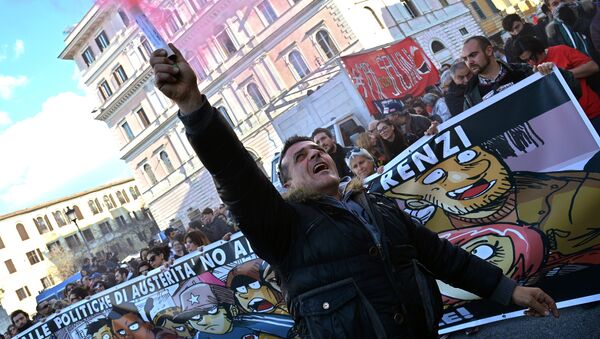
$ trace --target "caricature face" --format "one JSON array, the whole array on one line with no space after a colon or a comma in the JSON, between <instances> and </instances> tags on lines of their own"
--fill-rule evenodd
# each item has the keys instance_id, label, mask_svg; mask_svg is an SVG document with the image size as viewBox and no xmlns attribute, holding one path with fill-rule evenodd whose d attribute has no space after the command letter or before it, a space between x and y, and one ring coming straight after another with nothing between
<instances>
[{"instance_id":1,"label":"caricature face","mask_svg":"<svg viewBox=\"0 0 600 339\"><path fill-rule=\"evenodd\" d=\"M98 331L93 334L92 339L110 339L114 338L113 332L112 331L109 326L105 325L106 326L101 327Z\"/></svg>"},{"instance_id":2,"label":"caricature face","mask_svg":"<svg viewBox=\"0 0 600 339\"><path fill-rule=\"evenodd\" d=\"M190 330L186 324L175 322L169 319L167 319L160 327L164 329L168 330L174 333L179 337L191 337L192 335L190 332Z\"/></svg>"},{"instance_id":3,"label":"caricature face","mask_svg":"<svg viewBox=\"0 0 600 339\"><path fill-rule=\"evenodd\" d=\"M152 331L152 326L141 319L134 313L128 313L116 320L112 320L112 326L118 338L125 339L134 339L155 338L154 334Z\"/></svg>"},{"instance_id":4,"label":"caricature face","mask_svg":"<svg viewBox=\"0 0 600 339\"><path fill-rule=\"evenodd\" d=\"M250 313L256 312L259 313L271 313L275 311L278 303L277 297L269 287L256 281L246 286L238 286L235 291L235 296L239 304L244 311Z\"/></svg>"},{"instance_id":5,"label":"caricature face","mask_svg":"<svg viewBox=\"0 0 600 339\"><path fill-rule=\"evenodd\" d=\"M510 237L501 235L488 234L471 240L462 245L461 248L472 254L501 268L504 275L511 276L514 272L515 268L515 252L514 245Z\"/></svg>"},{"instance_id":6,"label":"caricature face","mask_svg":"<svg viewBox=\"0 0 600 339\"><path fill-rule=\"evenodd\" d=\"M188 321L189 325L193 328L201 332L216 334L224 334L230 331L233 325L231 317L227 313L227 311L224 307L215 305L212 309L192 317Z\"/></svg>"},{"instance_id":7,"label":"caricature face","mask_svg":"<svg viewBox=\"0 0 600 339\"><path fill-rule=\"evenodd\" d=\"M391 193L400 196L406 192L414 192L418 194L418 198L438 207L452 214L465 215L481 210L511 189L511 185L507 168L493 155L478 147L473 148L463 151L437 165L414 180L393 188Z\"/></svg>"}]
</instances>

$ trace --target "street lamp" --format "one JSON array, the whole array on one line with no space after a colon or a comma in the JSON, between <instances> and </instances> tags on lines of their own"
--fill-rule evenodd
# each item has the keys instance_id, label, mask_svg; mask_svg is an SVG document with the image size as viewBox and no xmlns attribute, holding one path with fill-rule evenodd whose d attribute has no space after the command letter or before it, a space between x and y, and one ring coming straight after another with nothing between
<instances>
[{"instance_id":1,"label":"street lamp","mask_svg":"<svg viewBox=\"0 0 600 339\"><path fill-rule=\"evenodd\" d=\"M87 249L90 259L94 257L93 256L86 239L82 232L77 223L77 217L76 213L74 209L67 206L65 212L67 216L75 225L79 233L80 234Z\"/></svg>"}]
</instances>

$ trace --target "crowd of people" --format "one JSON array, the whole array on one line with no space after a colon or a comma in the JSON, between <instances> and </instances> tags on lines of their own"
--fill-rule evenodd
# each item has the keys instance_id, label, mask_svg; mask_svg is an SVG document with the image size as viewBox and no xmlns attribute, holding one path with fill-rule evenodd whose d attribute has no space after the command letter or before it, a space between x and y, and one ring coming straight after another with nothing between
<instances>
[{"instance_id":1,"label":"crowd of people","mask_svg":"<svg viewBox=\"0 0 600 339\"><path fill-rule=\"evenodd\" d=\"M59 312L64 308L89 298L95 294L104 291L138 276L145 275L153 269L167 269L175 260L195 251L202 251L203 247L219 240L229 240L233 232L238 230L235 222L231 217L225 205L221 204L217 209L205 208L202 212L198 220L193 220L183 229L168 228L163 232L166 238L163 242L153 238L146 247L139 250L139 257L125 262L120 261L116 254L111 252L100 254L92 258L83 258L80 271L81 277L78 281L67 284L62 292L62 298L52 298L40 301L36 307L36 313L31 316L23 310L17 310L9 314L12 324L0 335L0 339L4 338L8 339L26 330L38 322L42 322L52 315Z\"/></svg>"}]
</instances>

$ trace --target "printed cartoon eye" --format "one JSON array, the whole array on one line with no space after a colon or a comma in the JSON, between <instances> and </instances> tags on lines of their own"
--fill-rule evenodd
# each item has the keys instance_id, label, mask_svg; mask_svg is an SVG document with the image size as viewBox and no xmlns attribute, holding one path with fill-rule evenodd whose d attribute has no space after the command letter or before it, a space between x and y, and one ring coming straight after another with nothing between
<instances>
[{"instance_id":1,"label":"printed cartoon eye","mask_svg":"<svg viewBox=\"0 0 600 339\"><path fill-rule=\"evenodd\" d=\"M110 339L112 338L110 334L104 334L102 337L102 339Z\"/></svg>"},{"instance_id":2,"label":"printed cartoon eye","mask_svg":"<svg viewBox=\"0 0 600 339\"><path fill-rule=\"evenodd\" d=\"M241 286L236 288L236 291L241 294L246 294L248 292L246 286Z\"/></svg>"},{"instance_id":3,"label":"printed cartoon eye","mask_svg":"<svg viewBox=\"0 0 600 339\"><path fill-rule=\"evenodd\" d=\"M122 336L125 336L126 335L126 331L123 329L121 329L117 331L118 334Z\"/></svg>"},{"instance_id":4,"label":"printed cartoon eye","mask_svg":"<svg viewBox=\"0 0 600 339\"><path fill-rule=\"evenodd\" d=\"M140 327L138 322L135 322L130 325L129 324L129 329L132 331L137 331L139 328Z\"/></svg>"},{"instance_id":5,"label":"printed cartoon eye","mask_svg":"<svg viewBox=\"0 0 600 339\"><path fill-rule=\"evenodd\" d=\"M216 306L207 311L208 314L213 315L218 313L218 307Z\"/></svg>"},{"instance_id":6,"label":"printed cartoon eye","mask_svg":"<svg viewBox=\"0 0 600 339\"><path fill-rule=\"evenodd\" d=\"M182 326L177 326L179 327L175 327L175 330L179 332L182 332L186 329Z\"/></svg>"},{"instance_id":7,"label":"printed cartoon eye","mask_svg":"<svg viewBox=\"0 0 600 339\"><path fill-rule=\"evenodd\" d=\"M248 285L250 288L255 290L260 288L261 286L260 282L256 281L257 282L254 282Z\"/></svg>"},{"instance_id":8,"label":"printed cartoon eye","mask_svg":"<svg viewBox=\"0 0 600 339\"><path fill-rule=\"evenodd\" d=\"M471 150L467 150L462 152L457 155L457 159L459 164L463 164L472 161L477 155L477 153L475 151Z\"/></svg>"},{"instance_id":9,"label":"printed cartoon eye","mask_svg":"<svg viewBox=\"0 0 600 339\"><path fill-rule=\"evenodd\" d=\"M203 316L201 315L203 314L198 314L196 315L191 317L192 320L197 320L195 321L201 320Z\"/></svg>"},{"instance_id":10,"label":"printed cartoon eye","mask_svg":"<svg viewBox=\"0 0 600 339\"><path fill-rule=\"evenodd\" d=\"M446 176L446 172L442 169L435 169L435 170L425 177L423 181L423 184L428 185L432 184L438 181L444 177Z\"/></svg>"},{"instance_id":11,"label":"printed cartoon eye","mask_svg":"<svg viewBox=\"0 0 600 339\"><path fill-rule=\"evenodd\" d=\"M486 260L493 256L495 251L494 249L495 248L490 245L480 245L472 250L471 253L472 254L480 258L481 259Z\"/></svg>"}]
</instances>

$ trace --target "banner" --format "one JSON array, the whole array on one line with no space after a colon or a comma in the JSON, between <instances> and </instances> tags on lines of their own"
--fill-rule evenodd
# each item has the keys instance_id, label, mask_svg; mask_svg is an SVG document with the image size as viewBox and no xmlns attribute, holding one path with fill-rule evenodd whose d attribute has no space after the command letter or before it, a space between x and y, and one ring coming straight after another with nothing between
<instances>
[{"instance_id":1,"label":"banner","mask_svg":"<svg viewBox=\"0 0 600 339\"><path fill-rule=\"evenodd\" d=\"M422 138L386 165L382 174L369 181L371 191L383 193L396 199L403 210L417 222L438 233L440 237L501 268L505 275L525 285L541 287L563 307L600 299L600 214L600 139L559 74L555 72L545 77L535 74L439 126L439 134ZM445 313L440 324L442 334L468 327L522 315L517 307L504 307L438 281L445 305Z\"/></svg>"},{"instance_id":2,"label":"banner","mask_svg":"<svg viewBox=\"0 0 600 339\"><path fill-rule=\"evenodd\" d=\"M342 61L356 88L364 100L371 114L376 115L378 111L373 101L388 99L401 99L408 95L417 96L422 95L427 87L439 83L439 73L420 46L409 37L399 42L389 46L365 52L341 57Z\"/></svg>"},{"instance_id":3,"label":"banner","mask_svg":"<svg viewBox=\"0 0 600 339\"><path fill-rule=\"evenodd\" d=\"M288 314L279 284L271 267L261 259L257 258L245 237L239 231L230 241L211 244L202 253L196 252L179 259L168 269L154 271L126 282L72 305L21 334L17 338L92 338L96 339L129 338L286 338L294 322Z\"/></svg>"}]
</instances>

